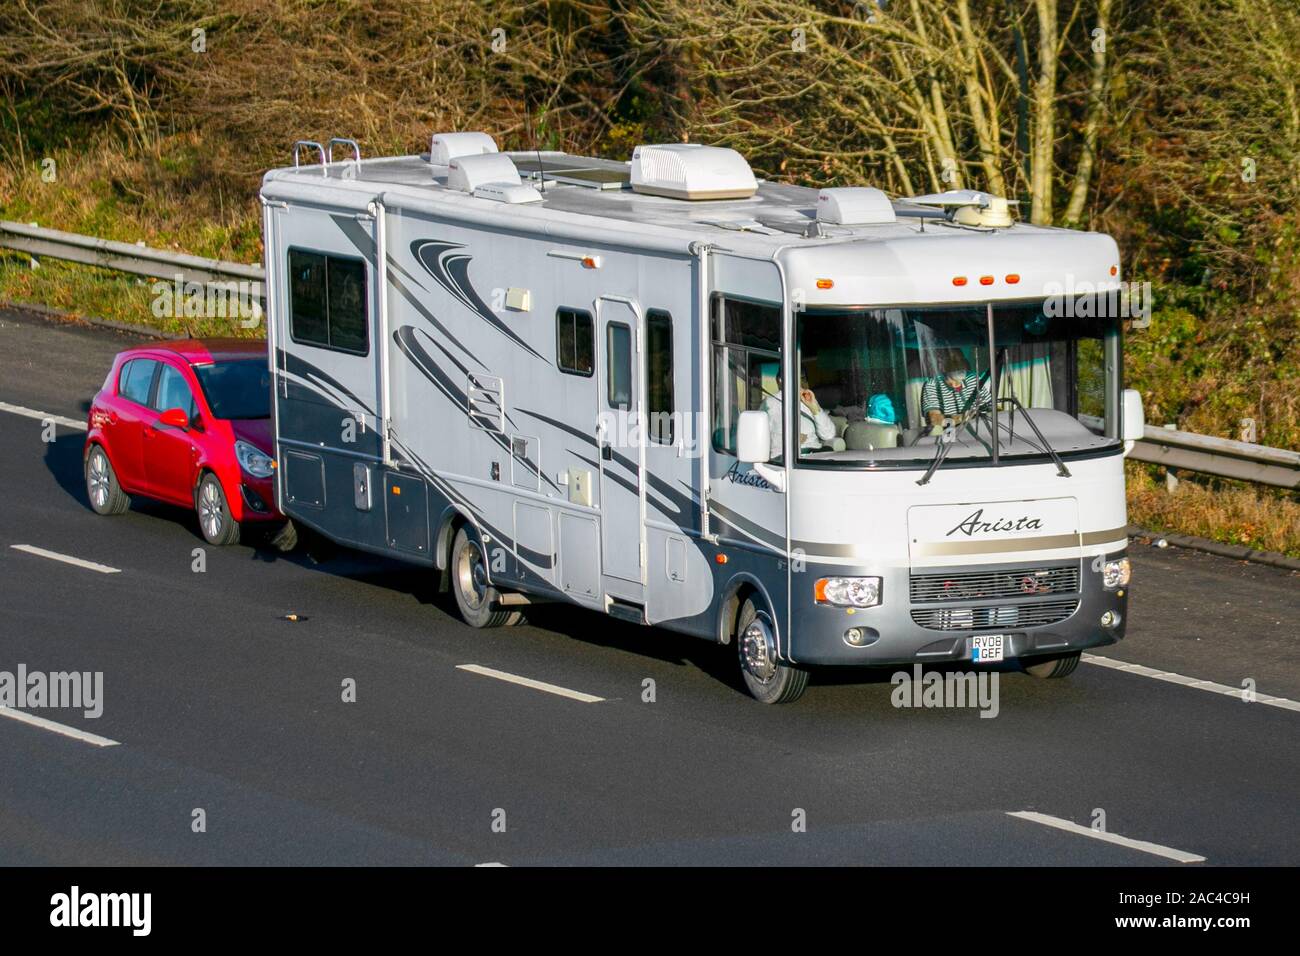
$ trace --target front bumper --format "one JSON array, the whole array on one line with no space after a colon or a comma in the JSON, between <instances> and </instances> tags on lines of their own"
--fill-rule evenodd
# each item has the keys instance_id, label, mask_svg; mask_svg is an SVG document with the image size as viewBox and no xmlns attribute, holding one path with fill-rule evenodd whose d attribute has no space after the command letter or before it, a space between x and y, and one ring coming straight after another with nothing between
<instances>
[{"instance_id":1,"label":"front bumper","mask_svg":"<svg viewBox=\"0 0 1300 956\"><path fill-rule=\"evenodd\" d=\"M284 517L275 506L274 478L253 479L245 475L240 482L237 508L239 513L233 515L239 523L247 523L265 521L284 521ZM231 500L232 512L237 504Z\"/></svg>"},{"instance_id":2,"label":"front bumper","mask_svg":"<svg viewBox=\"0 0 1300 956\"><path fill-rule=\"evenodd\" d=\"M954 577L979 572L1012 580L1036 580L1033 576L1047 562L967 566L950 569L847 569L842 566L808 565L803 573L792 575L790 658L797 664L874 666L971 660L970 637L980 634L1004 634L1005 666L1116 643L1125 636L1129 587L1106 590L1092 555L1072 562L1050 562L1055 569L1077 567L1077 578L1069 587L1011 595L967 593L949 599L913 601L912 581L913 575L940 576L949 571ZM818 605L813 598L813 582L824 575L881 575L883 600L878 607L854 610ZM843 635L850 628L861 628L868 639L864 646L850 646ZM1116 619L1108 626L1101 622L1107 611ZM1105 556L1110 560L1124 555L1120 552Z\"/></svg>"}]
</instances>

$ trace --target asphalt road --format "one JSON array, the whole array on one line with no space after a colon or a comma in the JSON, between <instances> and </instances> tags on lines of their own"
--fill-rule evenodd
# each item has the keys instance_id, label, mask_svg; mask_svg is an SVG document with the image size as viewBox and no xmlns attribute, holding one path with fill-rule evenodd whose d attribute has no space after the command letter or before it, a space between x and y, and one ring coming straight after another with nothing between
<instances>
[{"instance_id":1,"label":"asphalt road","mask_svg":"<svg viewBox=\"0 0 1300 956\"><path fill-rule=\"evenodd\" d=\"M1221 864L1297 864L1300 854L1300 712L1095 663L1084 664L1065 682L1003 674L998 718L981 720L976 710L895 710L887 675L822 676L797 705L763 708L740 691L729 649L560 607L538 609L527 626L478 632L461 624L424 571L354 553L281 555L268 547L205 548L191 514L140 502L126 516L100 519L87 508L80 472L81 433L60 428L55 442L43 442L40 421L0 411L0 671L103 671L103 716L45 710L39 716L119 743L105 747L0 716L0 864L660 864L1185 865L1123 841L1145 841ZM1128 639L1100 656L1233 687L1252 679L1259 693L1300 701L1300 576L1179 549L1134 546L1135 578ZM125 336L0 311L0 401L79 419ZM469 663L603 698L589 703L466 671ZM1088 827L1101 810L1115 842L1008 815L1022 810ZM105 574L13 548L25 544L119 569ZM355 681L356 702L342 701L346 680ZM655 702L642 700L646 680L654 680ZM203 810L206 830L194 832L195 810ZM207 570L193 570L201 547Z\"/></svg>"}]
</instances>

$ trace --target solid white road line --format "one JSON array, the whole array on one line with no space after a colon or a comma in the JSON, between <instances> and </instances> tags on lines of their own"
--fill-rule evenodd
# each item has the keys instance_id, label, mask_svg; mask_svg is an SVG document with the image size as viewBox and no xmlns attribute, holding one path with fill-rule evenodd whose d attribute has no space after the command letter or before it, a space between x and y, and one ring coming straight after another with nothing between
<instances>
[{"instance_id":1,"label":"solid white road line","mask_svg":"<svg viewBox=\"0 0 1300 956\"><path fill-rule=\"evenodd\" d=\"M120 573L121 569L85 560L25 544L11 545L12 549L42 557L105 574Z\"/></svg>"},{"instance_id":2,"label":"solid white road line","mask_svg":"<svg viewBox=\"0 0 1300 956\"><path fill-rule=\"evenodd\" d=\"M6 412L42 421L51 421L59 425L84 432L88 429L86 422L20 406L0 401L0 411Z\"/></svg>"},{"instance_id":3,"label":"solid white road line","mask_svg":"<svg viewBox=\"0 0 1300 956\"><path fill-rule=\"evenodd\" d=\"M474 664L456 665L458 669L512 683L586 703L602 702L604 698L572 690L566 688Z\"/></svg>"},{"instance_id":4,"label":"solid white road line","mask_svg":"<svg viewBox=\"0 0 1300 956\"><path fill-rule=\"evenodd\" d=\"M26 712L0 705L0 716L8 718L88 743L98 747L119 746L120 742L30 714Z\"/></svg>"},{"instance_id":5,"label":"solid white road line","mask_svg":"<svg viewBox=\"0 0 1300 956\"><path fill-rule=\"evenodd\" d=\"M1244 689L1207 680L1202 680L1133 663L1129 663L1101 656L1082 654L1082 661L1137 675L1165 681L1196 689L1208 691L1226 696L1243 699ZM1300 702L1270 695L1255 693L1254 702L1293 711L1300 712Z\"/></svg>"},{"instance_id":6,"label":"solid white road line","mask_svg":"<svg viewBox=\"0 0 1300 956\"><path fill-rule=\"evenodd\" d=\"M1083 826L1068 820L1032 811L1008 811L1010 816L1125 847L1183 863L1205 862L1206 857L1145 841L1136 840Z\"/></svg>"}]
</instances>

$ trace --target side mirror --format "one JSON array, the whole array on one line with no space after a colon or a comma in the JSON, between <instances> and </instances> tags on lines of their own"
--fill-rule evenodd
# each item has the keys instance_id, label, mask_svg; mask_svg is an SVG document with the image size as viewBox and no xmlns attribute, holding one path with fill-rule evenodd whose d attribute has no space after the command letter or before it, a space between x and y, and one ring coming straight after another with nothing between
<instances>
[{"instance_id":1,"label":"side mirror","mask_svg":"<svg viewBox=\"0 0 1300 956\"><path fill-rule=\"evenodd\" d=\"M1122 394L1121 413L1121 438L1126 442L1138 441L1143 439L1145 431L1145 422L1141 394L1135 389L1125 389Z\"/></svg>"},{"instance_id":2,"label":"side mirror","mask_svg":"<svg viewBox=\"0 0 1300 956\"><path fill-rule=\"evenodd\" d=\"M161 415L159 420L160 424L181 429L187 429L190 423L188 413L183 409L178 407L164 411Z\"/></svg>"},{"instance_id":3,"label":"side mirror","mask_svg":"<svg viewBox=\"0 0 1300 956\"><path fill-rule=\"evenodd\" d=\"M737 426L737 457L742 462L751 464L769 462L771 455L771 446L770 419L766 412L759 410L741 411Z\"/></svg>"}]
</instances>

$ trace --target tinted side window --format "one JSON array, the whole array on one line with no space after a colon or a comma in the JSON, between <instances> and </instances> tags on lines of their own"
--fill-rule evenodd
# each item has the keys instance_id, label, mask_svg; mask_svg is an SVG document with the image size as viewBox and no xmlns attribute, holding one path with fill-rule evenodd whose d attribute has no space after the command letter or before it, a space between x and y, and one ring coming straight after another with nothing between
<instances>
[{"instance_id":1,"label":"tinted side window","mask_svg":"<svg viewBox=\"0 0 1300 956\"><path fill-rule=\"evenodd\" d=\"M297 249L289 249L290 324L291 336L295 342L364 355L368 353L367 303L364 261L355 258L329 255Z\"/></svg>"},{"instance_id":2,"label":"tinted side window","mask_svg":"<svg viewBox=\"0 0 1300 956\"><path fill-rule=\"evenodd\" d=\"M649 434L652 441L662 444L672 444L674 440L674 428L673 415L674 410L672 344L672 319L667 312L652 310L647 313L646 387L649 421Z\"/></svg>"},{"instance_id":3,"label":"tinted side window","mask_svg":"<svg viewBox=\"0 0 1300 956\"><path fill-rule=\"evenodd\" d=\"M594 331L591 313L582 310L562 308L557 310L557 365L563 373L592 376L594 365Z\"/></svg>"},{"instance_id":4,"label":"tinted side window","mask_svg":"<svg viewBox=\"0 0 1300 956\"><path fill-rule=\"evenodd\" d=\"M632 401L631 332L627 325L612 323L607 328L607 382L608 402L611 408L631 409Z\"/></svg>"},{"instance_id":5,"label":"tinted side window","mask_svg":"<svg viewBox=\"0 0 1300 956\"><path fill-rule=\"evenodd\" d=\"M736 450L736 429L741 411L761 409L765 399L776 396L781 390L781 307L776 304L761 304L715 295L710 303L714 345L713 445L716 450L734 455Z\"/></svg>"},{"instance_id":6,"label":"tinted side window","mask_svg":"<svg viewBox=\"0 0 1300 956\"><path fill-rule=\"evenodd\" d=\"M147 405L151 386L157 362L150 359L138 359L127 362L120 374L118 394L139 405Z\"/></svg>"},{"instance_id":7,"label":"tinted side window","mask_svg":"<svg viewBox=\"0 0 1300 956\"><path fill-rule=\"evenodd\" d=\"M194 407L192 391L179 370L164 362L161 367L155 398L151 407L159 411L164 411L175 408L184 409L188 414L193 415Z\"/></svg>"}]
</instances>

